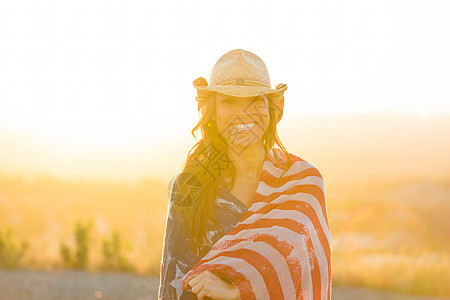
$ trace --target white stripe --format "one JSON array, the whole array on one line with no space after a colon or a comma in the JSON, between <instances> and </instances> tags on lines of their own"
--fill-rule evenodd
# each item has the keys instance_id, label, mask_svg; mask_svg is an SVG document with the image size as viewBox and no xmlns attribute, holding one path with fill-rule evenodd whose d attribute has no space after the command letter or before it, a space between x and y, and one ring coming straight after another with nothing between
<instances>
[{"instance_id":1,"label":"white stripe","mask_svg":"<svg viewBox=\"0 0 450 300\"><path fill-rule=\"evenodd\" d=\"M295 299L296 296L295 291L295 287L291 276L289 267L285 259L281 253L275 249L270 245L264 242L260 241L246 240L232 246L226 249L226 251L232 251L238 249L249 249L254 251L258 253L268 260L269 262L274 268L278 276L279 281L284 295L284 299ZM223 251L221 250L211 250L209 257L213 257Z\"/></svg>"},{"instance_id":2,"label":"white stripe","mask_svg":"<svg viewBox=\"0 0 450 300\"><path fill-rule=\"evenodd\" d=\"M263 278L261 275L253 266L242 259L223 256L220 256L208 262L204 263L204 265L224 264L233 268L237 272L241 273L250 283L254 292L256 299L269 299L269 293Z\"/></svg>"},{"instance_id":3,"label":"white stripe","mask_svg":"<svg viewBox=\"0 0 450 300\"><path fill-rule=\"evenodd\" d=\"M301 284L304 294L311 296L304 299L312 298L312 292L309 293L312 289L311 267L310 265L309 256L305 240L303 236L287 228L279 226L273 226L262 231L260 228L252 229L246 229L239 232L235 235L226 235L216 242L215 247L223 248L223 243L237 239L248 239L258 234L265 233L287 242L294 247L295 251L289 257L299 261L302 269L302 282ZM207 254L203 259L210 259L211 257ZM236 245L239 246L240 242Z\"/></svg>"},{"instance_id":4,"label":"white stripe","mask_svg":"<svg viewBox=\"0 0 450 300\"><path fill-rule=\"evenodd\" d=\"M282 173L284 171L274 165L273 163L269 161L265 161L263 165L263 169L267 171L272 175L276 177L279 177Z\"/></svg>"},{"instance_id":5,"label":"white stripe","mask_svg":"<svg viewBox=\"0 0 450 300\"><path fill-rule=\"evenodd\" d=\"M323 231L327 238L328 243L331 248L331 238L329 229L319 201L312 195L307 193L295 193L297 194L285 195L281 195L272 201L271 204L280 204L286 201L291 200L297 200L297 198L299 202L304 202L310 205L313 209L316 214L321 225ZM251 211L257 211L268 204L264 202L257 202L252 205L249 209ZM255 214L261 217L262 217L262 214ZM249 219L253 217L252 215ZM236 226L240 224L239 222Z\"/></svg>"},{"instance_id":6,"label":"white stripe","mask_svg":"<svg viewBox=\"0 0 450 300\"><path fill-rule=\"evenodd\" d=\"M256 192L264 196L268 196L274 193L281 192L285 192L294 187L298 185L314 185L320 188L324 194L323 185L323 181L321 177L315 176L307 176L307 177L300 179L296 180L292 180L279 187L275 187L268 185L264 182L260 181Z\"/></svg>"},{"instance_id":7,"label":"white stripe","mask_svg":"<svg viewBox=\"0 0 450 300\"><path fill-rule=\"evenodd\" d=\"M308 162L309 161L298 161L294 163L291 167L285 174L285 176L288 176L296 174L307 169L317 169L314 165Z\"/></svg>"}]
</instances>

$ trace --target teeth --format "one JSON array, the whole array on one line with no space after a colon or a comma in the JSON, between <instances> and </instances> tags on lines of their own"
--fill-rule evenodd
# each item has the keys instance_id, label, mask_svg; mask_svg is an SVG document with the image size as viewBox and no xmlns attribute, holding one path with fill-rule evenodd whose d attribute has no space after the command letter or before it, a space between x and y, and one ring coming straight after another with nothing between
<instances>
[{"instance_id":1,"label":"teeth","mask_svg":"<svg viewBox=\"0 0 450 300\"><path fill-rule=\"evenodd\" d=\"M235 124L234 127L235 129L240 130L248 130L252 129L255 125L255 123L253 122L249 123L241 124Z\"/></svg>"}]
</instances>

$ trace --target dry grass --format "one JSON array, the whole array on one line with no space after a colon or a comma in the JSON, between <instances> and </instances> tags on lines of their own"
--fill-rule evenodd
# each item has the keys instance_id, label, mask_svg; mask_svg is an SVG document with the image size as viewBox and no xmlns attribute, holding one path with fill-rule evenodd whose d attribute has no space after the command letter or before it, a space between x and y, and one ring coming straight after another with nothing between
<instances>
[{"instance_id":1,"label":"dry grass","mask_svg":"<svg viewBox=\"0 0 450 300\"><path fill-rule=\"evenodd\" d=\"M339 202L330 202L329 213L333 245L333 282L336 284L361 286L421 295L450 296L450 286L446 283L450 275L450 242L448 238L450 231L450 220L447 215L450 210L450 184L445 180L436 181L418 180L405 180L401 182L389 182L372 184L353 191L346 197L343 191Z\"/></svg>"}]
</instances>

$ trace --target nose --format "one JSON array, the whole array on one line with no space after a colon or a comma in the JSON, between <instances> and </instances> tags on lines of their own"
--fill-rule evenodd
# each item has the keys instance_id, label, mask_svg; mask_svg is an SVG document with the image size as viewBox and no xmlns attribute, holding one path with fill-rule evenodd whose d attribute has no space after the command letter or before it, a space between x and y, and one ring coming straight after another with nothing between
<instances>
[{"instance_id":1,"label":"nose","mask_svg":"<svg viewBox=\"0 0 450 300\"><path fill-rule=\"evenodd\" d=\"M246 122L255 122L258 118L259 120L259 115L260 113L258 111L248 108L237 111L234 115L235 121Z\"/></svg>"},{"instance_id":2,"label":"nose","mask_svg":"<svg viewBox=\"0 0 450 300\"><path fill-rule=\"evenodd\" d=\"M234 108L234 114L236 118L239 118L243 120L250 119L252 118L251 114L252 115L256 114L255 110L252 106L251 102L242 100L241 101L237 101L237 102Z\"/></svg>"}]
</instances>

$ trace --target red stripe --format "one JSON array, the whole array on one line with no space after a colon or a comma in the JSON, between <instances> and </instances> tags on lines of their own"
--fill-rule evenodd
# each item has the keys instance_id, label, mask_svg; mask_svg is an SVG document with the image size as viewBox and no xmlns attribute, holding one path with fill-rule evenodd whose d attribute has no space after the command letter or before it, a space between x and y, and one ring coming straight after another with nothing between
<instances>
[{"instance_id":1,"label":"red stripe","mask_svg":"<svg viewBox=\"0 0 450 300\"><path fill-rule=\"evenodd\" d=\"M261 274L263 278L271 299L283 299L283 294L281 286L279 282L278 274L271 263L262 255L252 250L248 249L239 249L232 251L224 251L222 255L229 257L239 258L244 260L251 265Z\"/></svg>"}]
</instances>

